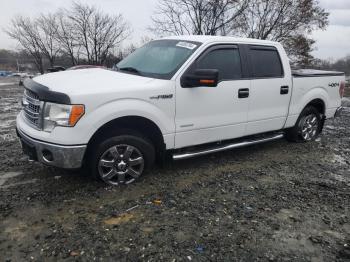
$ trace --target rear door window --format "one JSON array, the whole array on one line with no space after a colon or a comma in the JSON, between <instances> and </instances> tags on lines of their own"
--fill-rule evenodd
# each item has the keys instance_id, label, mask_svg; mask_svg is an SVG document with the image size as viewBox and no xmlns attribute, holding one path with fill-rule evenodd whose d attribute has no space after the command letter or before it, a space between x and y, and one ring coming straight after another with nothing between
<instances>
[{"instance_id":1,"label":"rear door window","mask_svg":"<svg viewBox=\"0 0 350 262\"><path fill-rule=\"evenodd\" d=\"M278 78L283 77L284 73L283 74L283 69L279 54L276 48L272 47L256 47L252 46L250 49L250 57L252 69L252 73L253 77L258 78Z\"/></svg>"}]
</instances>

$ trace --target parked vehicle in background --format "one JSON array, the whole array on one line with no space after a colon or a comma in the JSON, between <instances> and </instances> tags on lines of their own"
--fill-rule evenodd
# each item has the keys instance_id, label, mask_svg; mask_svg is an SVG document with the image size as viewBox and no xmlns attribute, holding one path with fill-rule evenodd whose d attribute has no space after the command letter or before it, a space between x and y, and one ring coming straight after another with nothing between
<instances>
[{"instance_id":1,"label":"parked vehicle in background","mask_svg":"<svg viewBox=\"0 0 350 262\"><path fill-rule=\"evenodd\" d=\"M6 77L12 75L12 72L10 71L0 71L0 77Z\"/></svg>"},{"instance_id":2,"label":"parked vehicle in background","mask_svg":"<svg viewBox=\"0 0 350 262\"><path fill-rule=\"evenodd\" d=\"M174 160L178 160L278 139L284 136L290 141L303 142L313 141L321 133L325 119L337 116L341 111L341 100L345 87L344 73L312 70L291 71L288 58L281 44L269 41L213 36L178 36L153 41L140 48L119 63L116 71L95 68L48 74L26 80L22 111L17 118L17 129L24 151L31 159L50 165L65 168L79 168L86 165L94 176L112 185L129 184L139 178L157 159L161 160L167 154L171 154Z\"/></svg>"},{"instance_id":3,"label":"parked vehicle in background","mask_svg":"<svg viewBox=\"0 0 350 262\"><path fill-rule=\"evenodd\" d=\"M47 72L50 73L64 71L66 70L66 68L62 66L54 66L52 67L47 69Z\"/></svg>"},{"instance_id":4,"label":"parked vehicle in background","mask_svg":"<svg viewBox=\"0 0 350 262\"><path fill-rule=\"evenodd\" d=\"M100 68L107 68L103 66L93 65L76 65L78 66L74 66L67 69L68 70L74 70L85 69Z\"/></svg>"},{"instance_id":5,"label":"parked vehicle in background","mask_svg":"<svg viewBox=\"0 0 350 262\"><path fill-rule=\"evenodd\" d=\"M16 72L11 75L13 77L27 77L31 75L30 73L24 72Z\"/></svg>"},{"instance_id":6,"label":"parked vehicle in background","mask_svg":"<svg viewBox=\"0 0 350 262\"><path fill-rule=\"evenodd\" d=\"M18 77L19 79L19 84L20 86L23 85L24 79L28 78L32 78L38 74L36 74L25 72L15 72L17 73L13 73L9 76L14 77Z\"/></svg>"}]
</instances>

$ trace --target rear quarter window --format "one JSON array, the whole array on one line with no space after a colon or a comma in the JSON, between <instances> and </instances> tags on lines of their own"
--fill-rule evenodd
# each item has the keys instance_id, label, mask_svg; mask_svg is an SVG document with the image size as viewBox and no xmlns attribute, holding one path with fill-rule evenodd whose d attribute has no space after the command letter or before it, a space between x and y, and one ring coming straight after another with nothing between
<instances>
[{"instance_id":1,"label":"rear quarter window","mask_svg":"<svg viewBox=\"0 0 350 262\"><path fill-rule=\"evenodd\" d=\"M253 77L258 78L276 78L283 77L284 73L283 68L279 54L277 50L273 47L250 47L250 58L252 66L252 73Z\"/></svg>"}]
</instances>

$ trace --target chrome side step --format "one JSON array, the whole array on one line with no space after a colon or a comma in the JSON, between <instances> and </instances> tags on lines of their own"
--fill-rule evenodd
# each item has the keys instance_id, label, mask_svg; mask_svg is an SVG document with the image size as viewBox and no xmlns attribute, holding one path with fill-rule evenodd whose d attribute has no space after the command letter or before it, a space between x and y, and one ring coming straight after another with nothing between
<instances>
[{"instance_id":1,"label":"chrome side step","mask_svg":"<svg viewBox=\"0 0 350 262\"><path fill-rule=\"evenodd\" d=\"M173 156L173 160L182 160L190 158L199 156L218 152L223 151L234 149L257 144L263 143L283 138L284 134L279 133L272 136L258 139L254 140L249 140L236 143L229 144L223 145L217 147L199 151L195 152L189 152L176 154L176 152Z\"/></svg>"}]
</instances>

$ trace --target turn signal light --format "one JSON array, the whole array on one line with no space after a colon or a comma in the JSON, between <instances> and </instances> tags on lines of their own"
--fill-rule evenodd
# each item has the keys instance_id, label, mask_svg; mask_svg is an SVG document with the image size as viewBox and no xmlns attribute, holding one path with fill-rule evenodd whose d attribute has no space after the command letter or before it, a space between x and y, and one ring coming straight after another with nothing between
<instances>
[{"instance_id":1,"label":"turn signal light","mask_svg":"<svg viewBox=\"0 0 350 262\"><path fill-rule=\"evenodd\" d=\"M85 112L84 106L82 105L73 105L72 108L69 120L69 125L71 126L75 126L75 125L84 114Z\"/></svg>"},{"instance_id":2,"label":"turn signal light","mask_svg":"<svg viewBox=\"0 0 350 262\"><path fill-rule=\"evenodd\" d=\"M198 81L202 84L213 84L216 82L213 80L200 79L202 80Z\"/></svg>"}]
</instances>

